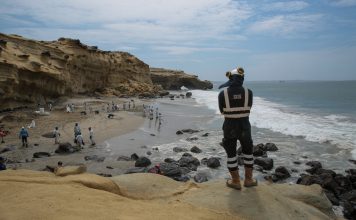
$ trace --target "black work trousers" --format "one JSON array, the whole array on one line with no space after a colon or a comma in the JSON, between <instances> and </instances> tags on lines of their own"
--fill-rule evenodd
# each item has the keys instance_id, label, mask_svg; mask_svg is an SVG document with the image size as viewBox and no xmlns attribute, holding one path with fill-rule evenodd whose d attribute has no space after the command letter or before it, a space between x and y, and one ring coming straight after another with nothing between
<instances>
[{"instance_id":1,"label":"black work trousers","mask_svg":"<svg viewBox=\"0 0 356 220\"><path fill-rule=\"evenodd\" d=\"M242 154L243 162L245 167L253 167L253 143L251 135L251 127L248 116L244 118L240 118L236 119L226 118L223 125L223 132L224 136L222 144L227 154L227 166L229 171L233 171L238 170L237 151L237 140L239 140L242 148Z\"/></svg>"}]
</instances>

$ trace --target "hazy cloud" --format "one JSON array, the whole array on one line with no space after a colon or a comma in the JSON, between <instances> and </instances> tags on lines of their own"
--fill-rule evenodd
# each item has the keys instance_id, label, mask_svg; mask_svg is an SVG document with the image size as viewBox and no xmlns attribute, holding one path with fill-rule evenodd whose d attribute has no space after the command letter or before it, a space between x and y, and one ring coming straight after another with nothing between
<instances>
[{"instance_id":1,"label":"hazy cloud","mask_svg":"<svg viewBox=\"0 0 356 220\"><path fill-rule=\"evenodd\" d=\"M329 1L331 5L336 6L343 7L352 6L356 6L356 0L331 0Z\"/></svg>"},{"instance_id":2,"label":"hazy cloud","mask_svg":"<svg viewBox=\"0 0 356 220\"><path fill-rule=\"evenodd\" d=\"M287 15L278 15L261 20L254 23L249 27L249 31L253 33L265 33L282 36L288 37L290 36L297 35L304 32L314 31L313 27L317 27L319 25L318 21L322 18L322 14L291 14Z\"/></svg>"},{"instance_id":3,"label":"hazy cloud","mask_svg":"<svg viewBox=\"0 0 356 220\"><path fill-rule=\"evenodd\" d=\"M308 7L309 5L310 4L304 1L285 1L283 2L277 2L267 3L263 6L263 10L270 11L285 11L287 12L292 11L296 11L301 10Z\"/></svg>"}]
</instances>

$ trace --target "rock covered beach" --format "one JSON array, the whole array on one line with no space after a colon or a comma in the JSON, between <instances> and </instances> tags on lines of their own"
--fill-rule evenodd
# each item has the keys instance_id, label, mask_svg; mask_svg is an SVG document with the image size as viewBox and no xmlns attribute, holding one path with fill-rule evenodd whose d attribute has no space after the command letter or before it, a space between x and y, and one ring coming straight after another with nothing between
<instances>
[{"instance_id":1,"label":"rock covered beach","mask_svg":"<svg viewBox=\"0 0 356 220\"><path fill-rule=\"evenodd\" d=\"M0 61L1 125L10 132L1 145L0 156L5 158L8 171L0 172L1 196L9 199L0 205L0 217L7 219L22 219L29 216L33 219L43 218L58 219L65 218L114 219L118 216L124 219L165 219L169 216L179 219L323 219L336 218L326 195L334 205L342 204L345 217L353 219L355 211L355 173L353 169L348 170L348 175L337 174L333 171L322 168L322 164L311 160L305 165L311 168L298 179L298 183L305 186L269 183L286 181L294 170L289 167L273 166L273 159L268 157L268 152L279 150L273 143L256 145L254 151L257 172L273 171L263 176L268 180L255 189L244 189L240 192L225 187L225 180L220 178L214 179L199 170L200 168L218 170L225 166L222 155L202 157L207 149L195 146L193 142L211 135L195 125L210 120L199 113L182 114L182 109L195 104L193 99L186 99L177 105L184 96L179 94L169 96L165 89L176 89L183 85L189 88L208 89L212 83L200 81L194 76L188 76L180 71L174 71L152 68L132 55L121 52L104 52L95 47L84 45L78 40L62 38L52 42L38 42L17 36L1 35L0 48ZM161 132L154 129L150 121L142 117L142 106L151 104L158 101L165 120ZM72 152L74 122L80 123L84 136L85 142L89 143L87 130L90 126L94 127L96 146L85 145L83 150ZM20 127L28 125L34 118L37 127L30 129L29 148L22 147L17 135ZM113 102L121 105L135 100L136 108L113 112L114 118L110 120L104 106ZM150 147L171 142L183 137L185 141L182 146L167 148L176 158L165 158L160 154L164 147ZM56 170L58 161L62 161L65 167L81 164L88 173L74 171L58 175L51 173ZM47 103L53 103L54 109L49 116L40 116L33 113L38 104L47 108ZM54 140L45 136L52 131L55 125L60 127L62 145L54 145ZM65 113L64 106L74 102L76 109L75 113ZM84 102L93 108L93 113L87 113ZM214 146L208 150L215 151L220 146ZM122 174L141 172L145 174ZM166 98L148 99L158 96ZM171 209L178 210L172 214Z\"/></svg>"}]
</instances>

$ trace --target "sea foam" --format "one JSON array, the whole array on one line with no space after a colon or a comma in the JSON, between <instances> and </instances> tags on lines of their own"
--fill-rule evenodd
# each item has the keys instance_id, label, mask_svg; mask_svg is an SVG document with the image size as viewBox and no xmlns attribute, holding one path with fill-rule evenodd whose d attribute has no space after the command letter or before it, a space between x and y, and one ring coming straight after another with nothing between
<instances>
[{"instance_id":1,"label":"sea foam","mask_svg":"<svg viewBox=\"0 0 356 220\"><path fill-rule=\"evenodd\" d=\"M313 112L309 112L304 109L302 111L293 107L270 101L260 97L254 97L252 111L251 109L250 120L251 124L259 128L263 128L289 135L298 137L302 137L309 141L334 144L340 148L353 150L353 156L356 160L356 124L346 116L336 114L323 116L322 114L319 115ZM198 104L207 106L209 108L215 111L217 117L221 117L218 106L218 91L211 91L193 90L192 92Z\"/></svg>"}]
</instances>

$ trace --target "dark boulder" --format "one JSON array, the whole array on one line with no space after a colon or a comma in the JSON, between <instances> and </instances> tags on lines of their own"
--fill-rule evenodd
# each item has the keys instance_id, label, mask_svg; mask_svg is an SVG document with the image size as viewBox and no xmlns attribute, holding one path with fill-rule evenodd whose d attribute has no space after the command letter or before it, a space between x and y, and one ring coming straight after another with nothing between
<instances>
[{"instance_id":1,"label":"dark boulder","mask_svg":"<svg viewBox=\"0 0 356 220\"><path fill-rule=\"evenodd\" d=\"M317 176L313 175L303 174L301 174L301 176L297 181L296 183L298 184L305 185L319 184L320 186L322 183L322 179Z\"/></svg>"},{"instance_id":2,"label":"dark boulder","mask_svg":"<svg viewBox=\"0 0 356 220\"><path fill-rule=\"evenodd\" d=\"M257 158L254 160L254 164L255 164L262 167L265 170L271 170L273 167L273 159L269 158Z\"/></svg>"},{"instance_id":3,"label":"dark boulder","mask_svg":"<svg viewBox=\"0 0 356 220\"><path fill-rule=\"evenodd\" d=\"M196 171L198 166L200 165L200 161L196 158L191 156L183 156L178 162L180 167L186 167L193 171Z\"/></svg>"},{"instance_id":4,"label":"dark boulder","mask_svg":"<svg viewBox=\"0 0 356 220\"><path fill-rule=\"evenodd\" d=\"M204 158L200 161L202 165L207 165L208 158Z\"/></svg>"},{"instance_id":5,"label":"dark boulder","mask_svg":"<svg viewBox=\"0 0 356 220\"><path fill-rule=\"evenodd\" d=\"M332 170L320 168L320 169L315 170L314 174L317 175L327 174L333 176L331 177L335 177L336 173Z\"/></svg>"},{"instance_id":6,"label":"dark boulder","mask_svg":"<svg viewBox=\"0 0 356 220\"><path fill-rule=\"evenodd\" d=\"M345 171L347 173L351 175L356 175L356 169L349 169Z\"/></svg>"},{"instance_id":7,"label":"dark boulder","mask_svg":"<svg viewBox=\"0 0 356 220\"><path fill-rule=\"evenodd\" d=\"M212 157L210 158L209 158L207 162L207 166L211 168L216 168L221 166L219 159L220 158Z\"/></svg>"},{"instance_id":8,"label":"dark boulder","mask_svg":"<svg viewBox=\"0 0 356 220\"><path fill-rule=\"evenodd\" d=\"M146 167L150 165L151 163L151 161L146 157L141 157L137 159L135 163L135 167Z\"/></svg>"},{"instance_id":9,"label":"dark boulder","mask_svg":"<svg viewBox=\"0 0 356 220\"><path fill-rule=\"evenodd\" d=\"M93 155L89 156L85 156L84 158L86 161L90 161L103 162L105 159L105 157L101 156L103 157L99 157L98 155Z\"/></svg>"},{"instance_id":10,"label":"dark boulder","mask_svg":"<svg viewBox=\"0 0 356 220\"><path fill-rule=\"evenodd\" d=\"M188 149L181 147L175 147L174 146L173 151L177 153L181 152L185 152L189 150Z\"/></svg>"},{"instance_id":11,"label":"dark boulder","mask_svg":"<svg viewBox=\"0 0 356 220\"><path fill-rule=\"evenodd\" d=\"M297 165L300 165L302 163L299 161L294 161L293 163Z\"/></svg>"},{"instance_id":12,"label":"dark boulder","mask_svg":"<svg viewBox=\"0 0 356 220\"><path fill-rule=\"evenodd\" d=\"M187 133L191 134L199 132L199 130L189 129L182 129L181 131L185 133Z\"/></svg>"},{"instance_id":13,"label":"dark boulder","mask_svg":"<svg viewBox=\"0 0 356 220\"><path fill-rule=\"evenodd\" d=\"M283 167L284 166L280 166L275 169L275 173L272 175L274 176L279 180L281 180L289 178L291 176L287 168Z\"/></svg>"},{"instance_id":14,"label":"dark boulder","mask_svg":"<svg viewBox=\"0 0 356 220\"><path fill-rule=\"evenodd\" d=\"M347 192L353 189L352 183L350 179L348 177L344 176L341 174L336 174L335 176L334 174L334 179L341 188L342 188L341 193Z\"/></svg>"},{"instance_id":15,"label":"dark boulder","mask_svg":"<svg viewBox=\"0 0 356 220\"><path fill-rule=\"evenodd\" d=\"M256 145L258 146L253 146L253 156L257 157L262 156L265 154L265 151L264 151L262 146Z\"/></svg>"},{"instance_id":16,"label":"dark boulder","mask_svg":"<svg viewBox=\"0 0 356 220\"><path fill-rule=\"evenodd\" d=\"M192 93L191 92L187 92L185 96L188 98L191 98L192 97Z\"/></svg>"},{"instance_id":17,"label":"dark boulder","mask_svg":"<svg viewBox=\"0 0 356 220\"><path fill-rule=\"evenodd\" d=\"M334 193L328 190L324 190L325 195L326 195L329 200L333 205L338 206L340 205L339 199L334 195Z\"/></svg>"},{"instance_id":18,"label":"dark boulder","mask_svg":"<svg viewBox=\"0 0 356 220\"><path fill-rule=\"evenodd\" d=\"M180 167L181 174L184 175L190 173L191 171L189 168L185 167Z\"/></svg>"},{"instance_id":19,"label":"dark boulder","mask_svg":"<svg viewBox=\"0 0 356 220\"><path fill-rule=\"evenodd\" d=\"M273 143L267 143L263 146L263 150L266 151L278 151L278 150L277 146Z\"/></svg>"},{"instance_id":20,"label":"dark boulder","mask_svg":"<svg viewBox=\"0 0 356 220\"><path fill-rule=\"evenodd\" d=\"M184 133L180 130L179 129L176 133L176 135L182 135Z\"/></svg>"},{"instance_id":21,"label":"dark boulder","mask_svg":"<svg viewBox=\"0 0 356 220\"><path fill-rule=\"evenodd\" d=\"M193 146L190 150L191 152L196 153L200 153L203 151L201 149L196 146Z\"/></svg>"},{"instance_id":22,"label":"dark boulder","mask_svg":"<svg viewBox=\"0 0 356 220\"><path fill-rule=\"evenodd\" d=\"M191 154L187 152L186 152L182 154L182 157L192 157L192 154Z\"/></svg>"},{"instance_id":23,"label":"dark boulder","mask_svg":"<svg viewBox=\"0 0 356 220\"><path fill-rule=\"evenodd\" d=\"M153 153L151 151L147 151L146 153L147 155L151 155Z\"/></svg>"},{"instance_id":24,"label":"dark boulder","mask_svg":"<svg viewBox=\"0 0 356 220\"><path fill-rule=\"evenodd\" d=\"M177 162L177 161L171 158L167 158L163 161L167 163L172 163Z\"/></svg>"},{"instance_id":25,"label":"dark boulder","mask_svg":"<svg viewBox=\"0 0 356 220\"><path fill-rule=\"evenodd\" d=\"M209 133L206 133L201 136L203 137L208 137L209 135Z\"/></svg>"},{"instance_id":26,"label":"dark boulder","mask_svg":"<svg viewBox=\"0 0 356 220\"><path fill-rule=\"evenodd\" d=\"M49 157L52 155L50 153L46 152L36 152L33 154L33 158L40 158Z\"/></svg>"},{"instance_id":27,"label":"dark boulder","mask_svg":"<svg viewBox=\"0 0 356 220\"><path fill-rule=\"evenodd\" d=\"M139 156L135 153L130 156L131 160L134 160L135 161L139 159Z\"/></svg>"},{"instance_id":28,"label":"dark boulder","mask_svg":"<svg viewBox=\"0 0 356 220\"><path fill-rule=\"evenodd\" d=\"M58 147L55 151L55 153L62 154L66 154L73 153L80 150L80 149L71 145L71 144L67 142L65 143L60 143Z\"/></svg>"},{"instance_id":29,"label":"dark boulder","mask_svg":"<svg viewBox=\"0 0 356 220\"><path fill-rule=\"evenodd\" d=\"M323 167L322 166L320 162L318 161L310 161L305 164L311 167L311 168L306 170L308 173L313 174L319 169Z\"/></svg>"},{"instance_id":30,"label":"dark boulder","mask_svg":"<svg viewBox=\"0 0 356 220\"><path fill-rule=\"evenodd\" d=\"M198 137L194 136L192 137L190 137L185 140L189 141L194 141L200 139Z\"/></svg>"},{"instance_id":31,"label":"dark boulder","mask_svg":"<svg viewBox=\"0 0 356 220\"><path fill-rule=\"evenodd\" d=\"M110 166L106 166L107 169L114 169L114 168Z\"/></svg>"},{"instance_id":32,"label":"dark boulder","mask_svg":"<svg viewBox=\"0 0 356 220\"><path fill-rule=\"evenodd\" d=\"M194 177L194 181L198 183L200 183L208 181L208 178L206 174L204 173L198 172L200 173L197 173Z\"/></svg>"},{"instance_id":33,"label":"dark boulder","mask_svg":"<svg viewBox=\"0 0 356 220\"><path fill-rule=\"evenodd\" d=\"M344 201L342 205L343 205L343 213L345 218L348 219L355 220L356 218L355 219L356 213L356 207L355 207L356 205L351 202L347 201Z\"/></svg>"},{"instance_id":34,"label":"dark boulder","mask_svg":"<svg viewBox=\"0 0 356 220\"><path fill-rule=\"evenodd\" d=\"M162 175L170 177L176 176L180 176L181 174L181 170L178 164L174 163L161 163L160 166L160 171Z\"/></svg>"}]
</instances>

